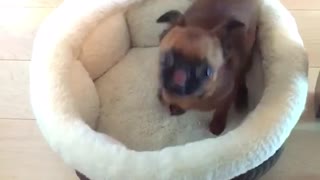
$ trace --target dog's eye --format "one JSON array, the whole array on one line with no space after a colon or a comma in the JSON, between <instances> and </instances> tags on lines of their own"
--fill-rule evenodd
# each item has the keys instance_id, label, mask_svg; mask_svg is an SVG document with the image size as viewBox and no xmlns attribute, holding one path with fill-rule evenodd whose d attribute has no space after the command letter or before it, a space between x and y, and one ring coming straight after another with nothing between
<instances>
[{"instance_id":1,"label":"dog's eye","mask_svg":"<svg viewBox=\"0 0 320 180\"><path fill-rule=\"evenodd\" d=\"M172 67L174 64L174 57L173 59L172 55L168 54L161 56L161 60L160 60L162 65L165 67Z\"/></svg>"},{"instance_id":2,"label":"dog's eye","mask_svg":"<svg viewBox=\"0 0 320 180\"><path fill-rule=\"evenodd\" d=\"M209 65L206 69L206 76L209 77L213 75L213 70Z\"/></svg>"},{"instance_id":3,"label":"dog's eye","mask_svg":"<svg viewBox=\"0 0 320 180\"><path fill-rule=\"evenodd\" d=\"M212 68L210 66L206 65L202 65L196 68L196 77L199 78L209 77L212 76L213 72Z\"/></svg>"}]
</instances>

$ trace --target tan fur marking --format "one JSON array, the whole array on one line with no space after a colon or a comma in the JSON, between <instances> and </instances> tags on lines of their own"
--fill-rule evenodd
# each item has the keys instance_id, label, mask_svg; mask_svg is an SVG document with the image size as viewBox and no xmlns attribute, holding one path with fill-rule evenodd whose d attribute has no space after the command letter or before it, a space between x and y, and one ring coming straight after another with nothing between
<instances>
[{"instance_id":1,"label":"tan fur marking","mask_svg":"<svg viewBox=\"0 0 320 180\"><path fill-rule=\"evenodd\" d=\"M217 84L219 84L218 79L218 72L224 64L224 60L223 56L222 49L220 42L217 38L211 38L210 41L206 57L207 55L208 62L215 72L214 71L213 77L211 77L209 81L205 86L204 88L206 93L205 92L205 97L207 97L212 96L214 92L217 87Z\"/></svg>"},{"instance_id":2,"label":"tan fur marking","mask_svg":"<svg viewBox=\"0 0 320 180\"><path fill-rule=\"evenodd\" d=\"M165 36L160 45L160 48L162 52L166 51L167 50L174 49L178 50L183 54L191 58L197 59L201 59L205 58L208 50L208 45L207 40L209 36L205 31L198 28L190 28L186 29L186 28L175 27Z\"/></svg>"}]
</instances>

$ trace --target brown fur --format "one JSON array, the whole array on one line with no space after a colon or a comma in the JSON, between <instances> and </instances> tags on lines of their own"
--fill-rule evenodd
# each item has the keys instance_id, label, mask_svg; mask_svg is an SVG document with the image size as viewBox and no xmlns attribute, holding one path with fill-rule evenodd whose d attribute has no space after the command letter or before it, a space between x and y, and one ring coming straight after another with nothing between
<instances>
[{"instance_id":1,"label":"brown fur","mask_svg":"<svg viewBox=\"0 0 320 180\"><path fill-rule=\"evenodd\" d=\"M256 0L198 0L186 11L184 15L171 22L171 26L162 39L160 45L160 52L163 53L171 49L177 49L186 57L195 57L192 59L202 59L206 57L211 65L216 71L207 83L203 87L204 91L203 96L199 97L197 93L187 96L177 96L168 92L163 88L160 91L160 99L166 105L170 105L176 109L181 114L182 110L195 109L205 111L216 110L210 126L211 133L218 135L224 131L228 112L234 100L238 109L247 106L247 88L245 82L245 76L250 67L253 48L256 37L258 6ZM236 28L227 33L225 28L230 20L235 20L244 24L243 28ZM222 53L226 49L224 42L228 43L227 55ZM230 59L227 62L226 58Z\"/></svg>"}]
</instances>

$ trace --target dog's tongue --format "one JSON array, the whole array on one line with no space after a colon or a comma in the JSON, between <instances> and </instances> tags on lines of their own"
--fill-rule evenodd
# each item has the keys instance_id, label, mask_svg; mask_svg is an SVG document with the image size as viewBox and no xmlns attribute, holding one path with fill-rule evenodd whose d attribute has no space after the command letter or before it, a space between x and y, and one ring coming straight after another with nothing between
<instances>
[{"instance_id":1,"label":"dog's tongue","mask_svg":"<svg viewBox=\"0 0 320 180\"><path fill-rule=\"evenodd\" d=\"M176 70L173 75L173 80L175 84L180 86L184 86L187 79L187 76L185 71L181 70Z\"/></svg>"}]
</instances>

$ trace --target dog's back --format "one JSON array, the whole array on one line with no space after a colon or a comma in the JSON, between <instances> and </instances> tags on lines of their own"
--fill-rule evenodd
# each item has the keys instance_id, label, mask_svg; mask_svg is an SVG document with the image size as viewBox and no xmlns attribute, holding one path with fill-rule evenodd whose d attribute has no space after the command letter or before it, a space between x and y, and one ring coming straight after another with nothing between
<instances>
[{"instance_id":1,"label":"dog's back","mask_svg":"<svg viewBox=\"0 0 320 180\"><path fill-rule=\"evenodd\" d=\"M186 24L189 26L194 26L201 27L207 29L211 29L220 24L225 20L232 18L237 20L245 24L248 28L251 26L256 26L258 11L259 11L258 4L257 0L198 0L184 13Z\"/></svg>"}]
</instances>

